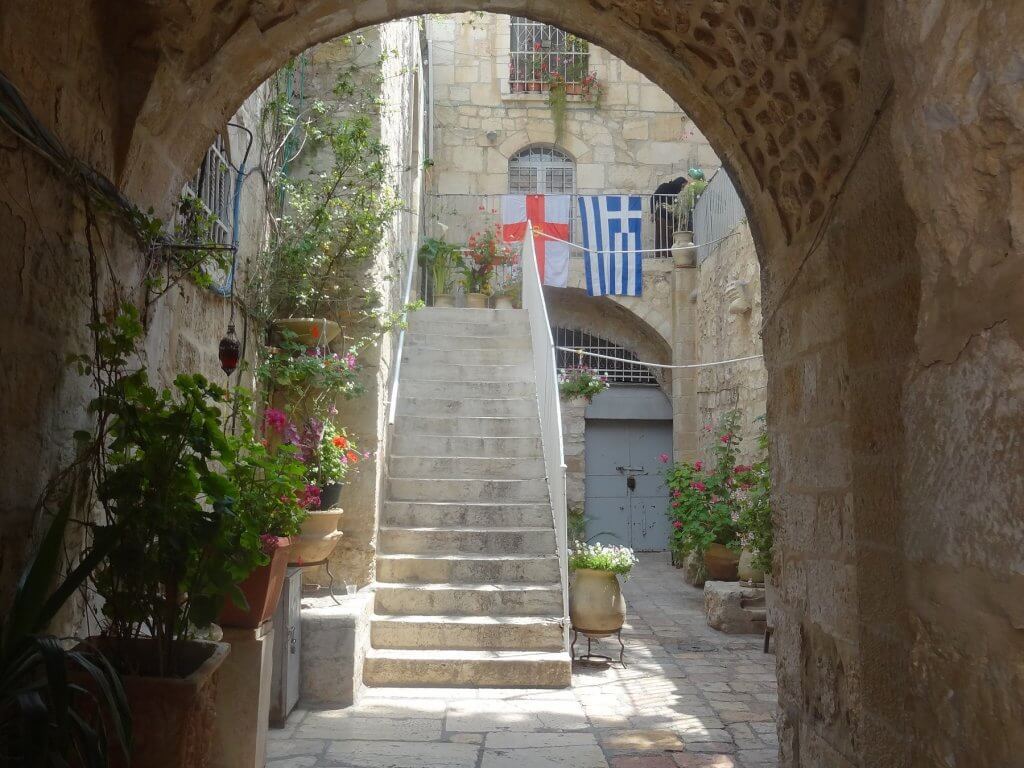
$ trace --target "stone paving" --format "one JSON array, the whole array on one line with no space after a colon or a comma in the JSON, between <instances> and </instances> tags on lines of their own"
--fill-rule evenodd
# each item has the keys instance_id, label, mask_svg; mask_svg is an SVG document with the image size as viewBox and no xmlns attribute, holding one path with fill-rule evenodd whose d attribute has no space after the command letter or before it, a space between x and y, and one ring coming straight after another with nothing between
<instances>
[{"instance_id":1,"label":"stone paving","mask_svg":"<svg viewBox=\"0 0 1024 768\"><path fill-rule=\"evenodd\" d=\"M624 586L629 612L624 632L627 668L575 664L572 690L430 688L426 689L370 688L353 708L296 710L283 729L270 731L268 768L707 768L758 768L777 765L775 656L762 654L760 636L727 636L705 626L702 591L685 584L664 553L641 555L640 563ZM618 653L615 639L603 641L599 650Z\"/></svg>"}]
</instances>

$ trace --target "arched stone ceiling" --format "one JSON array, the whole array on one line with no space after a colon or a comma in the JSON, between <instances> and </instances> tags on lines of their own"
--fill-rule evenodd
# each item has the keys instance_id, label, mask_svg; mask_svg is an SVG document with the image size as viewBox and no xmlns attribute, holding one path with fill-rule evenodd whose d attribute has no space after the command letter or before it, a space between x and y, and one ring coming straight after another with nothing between
<instances>
[{"instance_id":1,"label":"arched stone ceiling","mask_svg":"<svg viewBox=\"0 0 1024 768\"><path fill-rule=\"evenodd\" d=\"M131 194L153 203L170 198L218 128L256 86L297 53L314 44L360 28L411 15L468 10L521 14L568 29L613 52L665 89L695 121L732 172L754 218L762 241L792 243L819 221L850 157L848 117L860 93L860 39L865 0L190 0L152 0L112 50L122 79L116 170L120 182Z\"/></svg>"}]
</instances>

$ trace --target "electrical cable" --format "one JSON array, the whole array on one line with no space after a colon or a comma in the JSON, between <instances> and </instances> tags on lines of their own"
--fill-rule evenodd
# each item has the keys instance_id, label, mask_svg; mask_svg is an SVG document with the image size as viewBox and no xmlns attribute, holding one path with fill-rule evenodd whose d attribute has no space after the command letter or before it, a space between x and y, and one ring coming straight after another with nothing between
<instances>
[{"instance_id":1,"label":"electrical cable","mask_svg":"<svg viewBox=\"0 0 1024 768\"><path fill-rule=\"evenodd\" d=\"M759 354L743 357L705 363L672 365L668 364L662 364L616 357L588 351L581 349L559 346L555 346L556 350L573 353L582 356L586 355L592 357L618 362L629 363L635 365L642 365L653 368L674 370L704 368L764 358L763 354Z\"/></svg>"}]
</instances>

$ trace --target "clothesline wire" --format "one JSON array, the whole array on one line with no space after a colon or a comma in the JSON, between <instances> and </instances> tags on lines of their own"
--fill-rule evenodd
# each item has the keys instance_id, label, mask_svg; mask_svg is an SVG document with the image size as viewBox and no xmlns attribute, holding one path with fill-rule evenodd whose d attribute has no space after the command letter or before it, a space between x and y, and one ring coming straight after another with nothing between
<instances>
[{"instance_id":1,"label":"clothesline wire","mask_svg":"<svg viewBox=\"0 0 1024 768\"><path fill-rule=\"evenodd\" d=\"M556 346L555 349L562 351L619 362L629 363L635 365L642 365L653 368L666 369L689 369L709 367L757 359L764 358L762 354L705 363L675 365L654 363L616 357L588 351L576 348Z\"/></svg>"},{"instance_id":2,"label":"clothesline wire","mask_svg":"<svg viewBox=\"0 0 1024 768\"><path fill-rule=\"evenodd\" d=\"M736 229L724 236L705 243L680 246L672 246L668 248L642 249L634 250L630 249L629 253L636 254L659 253L675 249L691 250L714 245L738 233ZM553 241L566 244L573 248L592 254L617 253L621 251L615 250L594 250L572 242L558 238L534 228L531 231L534 236L540 236Z\"/></svg>"}]
</instances>

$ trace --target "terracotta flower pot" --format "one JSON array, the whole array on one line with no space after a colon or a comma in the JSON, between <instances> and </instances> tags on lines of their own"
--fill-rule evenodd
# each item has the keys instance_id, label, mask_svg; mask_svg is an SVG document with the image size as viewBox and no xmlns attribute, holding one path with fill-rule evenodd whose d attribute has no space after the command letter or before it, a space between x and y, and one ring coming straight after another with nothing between
<instances>
[{"instance_id":1,"label":"terracotta flower pot","mask_svg":"<svg viewBox=\"0 0 1024 768\"><path fill-rule=\"evenodd\" d=\"M269 564L258 567L239 585L248 605L247 610L237 606L228 598L216 622L223 627L229 627L255 629L272 617L280 597L289 556L290 540L286 537L279 537L277 547L273 553Z\"/></svg>"},{"instance_id":2,"label":"terracotta flower pot","mask_svg":"<svg viewBox=\"0 0 1024 768\"><path fill-rule=\"evenodd\" d=\"M131 714L133 744L129 763L113 749L111 764L114 768L197 768L206 768L211 762L216 711L217 673L230 651L230 644L200 641L184 642L180 665L183 676L163 677L129 674L121 674L121 680ZM102 650L122 668L137 668L144 672L155 671L156 642L146 638L113 642L106 638L90 638L90 644Z\"/></svg>"},{"instance_id":3,"label":"terracotta flower pot","mask_svg":"<svg viewBox=\"0 0 1024 768\"><path fill-rule=\"evenodd\" d=\"M466 306L469 308L487 308L487 296L483 293L466 293Z\"/></svg>"},{"instance_id":4,"label":"terracotta flower pot","mask_svg":"<svg viewBox=\"0 0 1024 768\"><path fill-rule=\"evenodd\" d=\"M704 554L704 560L707 571L707 580L724 581L738 581L738 574L739 554L718 543L712 543Z\"/></svg>"},{"instance_id":5,"label":"terracotta flower pot","mask_svg":"<svg viewBox=\"0 0 1024 768\"><path fill-rule=\"evenodd\" d=\"M322 346L327 344L339 335L341 328L337 323L325 318L283 318L272 321L275 332L275 341L281 341L280 330L288 330L297 335L294 341L308 347Z\"/></svg>"},{"instance_id":6,"label":"terracotta flower pot","mask_svg":"<svg viewBox=\"0 0 1024 768\"><path fill-rule=\"evenodd\" d=\"M343 534L338 529L338 522L343 512L339 506L328 510L310 510L307 517L302 523L300 535L290 537L289 565L293 566L319 562L328 558L333 552Z\"/></svg>"},{"instance_id":7,"label":"terracotta flower pot","mask_svg":"<svg viewBox=\"0 0 1024 768\"><path fill-rule=\"evenodd\" d=\"M573 570L573 577L570 589L570 618L574 628L593 636L597 636L616 633L623 625L626 614L626 606L616 574L609 571L586 569Z\"/></svg>"},{"instance_id":8,"label":"terracotta flower pot","mask_svg":"<svg viewBox=\"0 0 1024 768\"><path fill-rule=\"evenodd\" d=\"M455 306L455 298L453 294L435 294L434 299L433 306L438 307L446 307L451 308Z\"/></svg>"},{"instance_id":9,"label":"terracotta flower pot","mask_svg":"<svg viewBox=\"0 0 1024 768\"><path fill-rule=\"evenodd\" d=\"M686 267L696 267L697 249L692 247L694 243L692 231L678 230L673 233L672 255L676 264Z\"/></svg>"}]
</instances>

